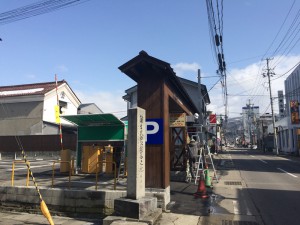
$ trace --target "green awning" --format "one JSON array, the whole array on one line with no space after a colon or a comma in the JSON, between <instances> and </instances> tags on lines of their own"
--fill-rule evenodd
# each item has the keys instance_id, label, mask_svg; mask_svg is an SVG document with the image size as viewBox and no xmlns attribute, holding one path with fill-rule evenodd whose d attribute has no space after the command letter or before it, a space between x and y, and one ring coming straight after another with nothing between
<instances>
[{"instance_id":1,"label":"green awning","mask_svg":"<svg viewBox=\"0 0 300 225\"><path fill-rule=\"evenodd\" d=\"M116 117L112 114L83 114L81 115L75 115L61 116L61 118L63 118L72 123L78 126L107 126L118 125L122 125L124 126L123 122L121 121Z\"/></svg>"},{"instance_id":2,"label":"green awning","mask_svg":"<svg viewBox=\"0 0 300 225\"><path fill-rule=\"evenodd\" d=\"M74 124L78 126L78 142L109 141L119 141L124 140L124 134L125 124L120 120L112 114L85 114L81 115L75 115L61 116L61 117Z\"/></svg>"}]
</instances>

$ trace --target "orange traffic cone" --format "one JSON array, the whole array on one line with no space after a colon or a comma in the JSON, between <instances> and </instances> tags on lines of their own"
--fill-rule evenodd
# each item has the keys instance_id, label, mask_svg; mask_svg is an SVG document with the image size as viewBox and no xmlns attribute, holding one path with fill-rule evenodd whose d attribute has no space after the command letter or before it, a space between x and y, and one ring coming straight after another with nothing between
<instances>
[{"instance_id":1,"label":"orange traffic cone","mask_svg":"<svg viewBox=\"0 0 300 225\"><path fill-rule=\"evenodd\" d=\"M205 182L203 178L203 173L201 173L198 186L197 192L195 193L194 194L195 197L206 198L210 197L206 194L206 189Z\"/></svg>"}]
</instances>

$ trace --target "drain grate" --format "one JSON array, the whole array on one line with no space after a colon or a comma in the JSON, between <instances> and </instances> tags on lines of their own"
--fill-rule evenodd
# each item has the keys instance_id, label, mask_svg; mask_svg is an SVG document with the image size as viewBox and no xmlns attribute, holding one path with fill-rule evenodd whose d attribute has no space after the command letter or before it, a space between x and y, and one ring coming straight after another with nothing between
<instances>
[{"instance_id":1,"label":"drain grate","mask_svg":"<svg viewBox=\"0 0 300 225\"><path fill-rule=\"evenodd\" d=\"M260 225L256 222L252 221L238 221L226 220L222 220L222 225Z\"/></svg>"},{"instance_id":2,"label":"drain grate","mask_svg":"<svg viewBox=\"0 0 300 225\"><path fill-rule=\"evenodd\" d=\"M227 185L241 185L243 184L239 181L224 181L224 184Z\"/></svg>"}]
</instances>

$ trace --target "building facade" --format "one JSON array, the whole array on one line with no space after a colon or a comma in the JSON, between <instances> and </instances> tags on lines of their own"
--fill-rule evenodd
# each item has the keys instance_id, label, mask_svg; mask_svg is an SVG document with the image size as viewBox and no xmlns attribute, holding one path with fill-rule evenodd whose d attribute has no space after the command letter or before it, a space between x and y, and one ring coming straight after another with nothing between
<instances>
[{"instance_id":1,"label":"building facade","mask_svg":"<svg viewBox=\"0 0 300 225\"><path fill-rule=\"evenodd\" d=\"M54 82L40 83L9 86L4 86L0 87L0 105L1 103L0 112L0 136L12 136L16 135L20 136L29 135L40 135L59 134L57 116L62 115L72 115L77 114L77 109L80 104L80 101L70 87L66 81L62 80L63 81ZM60 122L65 125L70 124L62 119Z\"/></svg>"},{"instance_id":2,"label":"building facade","mask_svg":"<svg viewBox=\"0 0 300 225\"><path fill-rule=\"evenodd\" d=\"M78 108L78 112L76 113L81 114L101 114L104 112L94 103L86 103L84 104L80 104Z\"/></svg>"},{"instance_id":3,"label":"building facade","mask_svg":"<svg viewBox=\"0 0 300 225\"><path fill-rule=\"evenodd\" d=\"M246 107L242 107L242 113L243 133L243 138L245 143L243 144L249 144L256 145L257 143L258 130L257 129L257 122L259 118L259 107L252 104L247 104Z\"/></svg>"},{"instance_id":4,"label":"building facade","mask_svg":"<svg viewBox=\"0 0 300 225\"><path fill-rule=\"evenodd\" d=\"M284 83L285 93L285 104L284 117L277 121L275 125L278 133L278 147L279 151L285 154L299 155L300 151L300 124L299 117L300 87L300 64L294 70L287 78ZM279 95L278 98L281 99L281 95Z\"/></svg>"},{"instance_id":5,"label":"building facade","mask_svg":"<svg viewBox=\"0 0 300 225\"><path fill-rule=\"evenodd\" d=\"M208 93L207 95L207 90L205 85L201 84L200 85L196 82L192 81L179 77L177 77L180 82L189 96L190 96L191 100L197 108L201 118L206 118L207 110L207 105L210 104L210 99ZM131 108L137 107L138 98L137 97L137 86L134 86L124 91L127 94L123 96L123 98L127 103L127 110ZM201 100L202 98L202 102L200 102Z\"/></svg>"}]
</instances>

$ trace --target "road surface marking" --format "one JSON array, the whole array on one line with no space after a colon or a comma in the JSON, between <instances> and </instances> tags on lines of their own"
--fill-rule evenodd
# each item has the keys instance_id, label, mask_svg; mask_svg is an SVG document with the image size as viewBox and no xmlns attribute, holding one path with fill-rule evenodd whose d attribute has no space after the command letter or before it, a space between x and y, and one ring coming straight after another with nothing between
<instances>
[{"instance_id":1,"label":"road surface marking","mask_svg":"<svg viewBox=\"0 0 300 225\"><path fill-rule=\"evenodd\" d=\"M237 201L233 200L232 203L233 201L233 213L236 215L240 214L239 211L237 204Z\"/></svg>"},{"instance_id":2,"label":"road surface marking","mask_svg":"<svg viewBox=\"0 0 300 225\"><path fill-rule=\"evenodd\" d=\"M263 160L259 159L259 161L263 162L263 163L267 164L269 163Z\"/></svg>"},{"instance_id":3,"label":"road surface marking","mask_svg":"<svg viewBox=\"0 0 300 225\"><path fill-rule=\"evenodd\" d=\"M266 164L267 164L267 162L263 160L259 159L258 160L260 161ZM250 154L251 157L255 158L255 156L251 155Z\"/></svg>"},{"instance_id":4,"label":"road surface marking","mask_svg":"<svg viewBox=\"0 0 300 225\"><path fill-rule=\"evenodd\" d=\"M286 171L280 168L276 168L279 170L293 177L297 178L299 176L297 176Z\"/></svg>"},{"instance_id":5,"label":"road surface marking","mask_svg":"<svg viewBox=\"0 0 300 225\"><path fill-rule=\"evenodd\" d=\"M43 165L35 166L31 166L31 168L35 168L46 167L51 167L51 164L47 165ZM24 167L20 168L15 168L14 171L22 170L26 170L29 168L27 168L25 163L24 162ZM5 171L12 171L12 169L8 169Z\"/></svg>"}]
</instances>

